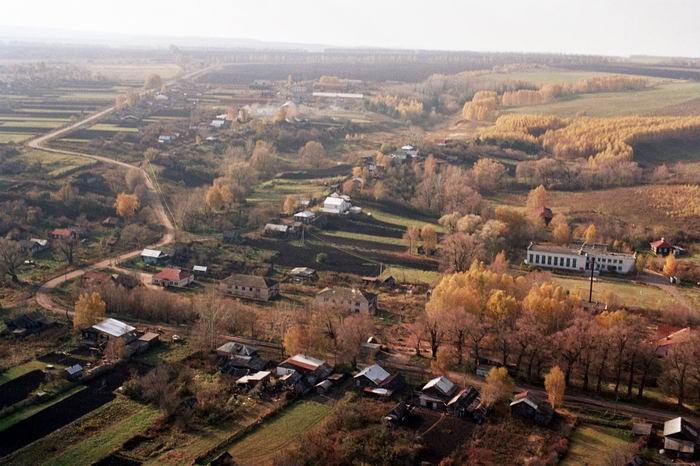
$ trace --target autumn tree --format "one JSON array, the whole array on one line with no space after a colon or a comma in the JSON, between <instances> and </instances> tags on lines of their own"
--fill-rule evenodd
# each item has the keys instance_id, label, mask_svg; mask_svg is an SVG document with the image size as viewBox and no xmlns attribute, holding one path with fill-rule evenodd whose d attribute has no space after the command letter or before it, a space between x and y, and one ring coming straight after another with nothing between
<instances>
[{"instance_id":1,"label":"autumn tree","mask_svg":"<svg viewBox=\"0 0 700 466\"><path fill-rule=\"evenodd\" d=\"M108 360L113 361L119 361L124 357L125 353L125 341L121 338L111 338L108 342L105 348L104 355Z\"/></svg>"},{"instance_id":2,"label":"autumn tree","mask_svg":"<svg viewBox=\"0 0 700 466\"><path fill-rule=\"evenodd\" d=\"M547 394L548 400L552 408L556 410L557 407L561 406L564 400L564 397L566 386L564 374L558 366L553 366L545 376L544 380L544 384Z\"/></svg>"},{"instance_id":3,"label":"autumn tree","mask_svg":"<svg viewBox=\"0 0 700 466\"><path fill-rule=\"evenodd\" d=\"M153 148L149 148L145 150L144 155L144 160L147 162L152 162L158 157L159 153L158 149Z\"/></svg>"},{"instance_id":4,"label":"autumn tree","mask_svg":"<svg viewBox=\"0 0 700 466\"><path fill-rule=\"evenodd\" d=\"M322 144L317 141L308 141L299 151L299 157L301 162L306 165L315 168L321 167L326 155L325 150Z\"/></svg>"},{"instance_id":5,"label":"autumn tree","mask_svg":"<svg viewBox=\"0 0 700 466\"><path fill-rule=\"evenodd\" d=\"M409 250L409 254L413 254L416 248L418 242L420 238L420 230L417 226L413 225L408 225L408 226L403 236L403 238L407 245Z\"/></svg>"},{"instance_id":6,"label":"autumn tree","mask_svg":"<svg viewBox=\"0 0 700 466\"><path fill-rule=\"evenodd\" d=\"M670 253L666 258L664 262L663 270L664 276L671 277L676 275L678 269L678 265L674 255Z\"/></svg>"},{"instance_id":7,"label":"autumn tree","mask_svg":"<svg viewBox=\"0 0 700 466\"><path fill-rule=\"evenodd\" d=\"M554 241L559 244L566 244L570 242L571 236L571 230L564 216L560 214L556 214L551 223L553 228L552 233L552 237Z\"/></svg>"},{"instance_id":8,"label":"autumn tree","mask_svg":"<svg viewBox=\"0 0 700 466\"><path fill-rule=\"evenodd\" d=\"M155 73L151 73L153 74L148 75L144 83L144 88L149 90L158 89L162 88L162 80L159 74Z\"/></svg>"},{"instance_id":9,"label":"autumn tree","mask_svg":"<svg viewBox=\"0 0 700 466\"><path fill-rule=\"evenodd\" d=\"M283 344L286 354L291 355L300 354L309 354L313 352L314 348L314 341L308 327L301 324L297 324L289 327L284 335Z\"/></svg>"},{"instance_id":10,"label":"autumn tree","mask_svg":"<svg viewBox=\"0 0 700 466\"><path fill-rule=\"evenodd\" d=\"M433 226L429 224L425 224L422 228L420 232L420 236L422 241L423 250L425 255L432 255L435 251L437 247L437 234Z\"/></svg>"},{"instance_id":11,"label":"autumn tree","mask_svg":"<svg viewBox=\"0 0 700 466\"><path fill-rule=\"evenodd\" d=\"M596 226L593 224L589 224L584 233L584 241L587 243L592 244L596 242L598 236Z\"/></svg>"},{"instance_id":12,"label":"autumn tree","mask_svg":"<svg viewBox=\"0 0 700 466\"><path fill-rule=\"evenodd\" d=\"M138 210L140 206L139 200L137 196L133 194L128 194L123 192L118 194L117 198L114 205L117 215L126 220L128 220L132 218Z\"/></svg>"},{"instance_id":13,"label":"autumn tree","mask_svg":"<svg viewBox=\"0 0 700 466\"><path fill-rule=\"evenodd\" d=\"M466 271L475 260L482 260L485 256L485 250L483 245L475 234L470 234L457 233L450 235L446 235L441 242L440 255L441 263L443 269L449 272L461 272Z\"/></svg>"},{"instance_id":14,"label":"autumn tree","mask_svg":"<svg viewBox=\"0 0 700 466\"><path fill-rule=\"evenodd\" d=\"M75 259L75 255L78 249L80 243L76 234L71 234L66 237L58 240L53 243L57 251L60 255L64 257L68 265L73 265Z\"/></svg>"},{"instance_id":15,"label":"autumn tree","mask_svg":"<svg viewBox=\"0 0 700 466\"><path fill-rule=\"evenodd\" d=\"M338 348L343 359L350 362L353 368L357 368L357 359L362 349L362 345L374 333L374 323L372 317L366 314L352 314L344 319L339 327L337 332Z\"/></svg>"},{"instance_id":16,"label":"autumn tree","mask_svg":"<svg viewBox=\"0 0 700 466\"><path fill-rule=\"evenodd\" d=\"M196 344L200 349L210 351L216 348L221 337L229 327L236 320L234 314L237 306L232 305L213 291L195 296L192 300L192 307L194 311L198 316L195 326Z\"/></svg>"},{"instance_id":17,"label":"autumn tree","mask_svg":"<svg viewBox=\"0 0 700 466\"><path fill-rule=\"evenodd\" d=\"M7 239L0 239L0 273L5 274L10 276L12 281L16 283L19 282L18 275L19 268L23 263L25 258L25 254L18 242Z\"/></svg>"},{"instance_id":18,"label":"autumn tree","mask_svg":"<svg viewBox=\"0 0 700 466\"><path fill-rule=\"evenodd\" d=\"M275 171L276 159L276 151L273 145L261 140L257 140L250 159L250 166L260 173L266 175L270 175Z\"/></svg>"},{"instance_id":19,"label":"autumn tree","mask_svg":"<svg viewBox=\"0 0 700 466\"><path fill-rule=\"evenodd\" d=\"M106 305L99 293L95 292L90 293L81 293L74 306L73 324L76 329L84 329L90 327L105 318L106 314Z\"/></svg>"},{"instance_id":20,"label":"autumn tree","mask_svg":"<svg viewBox=\"0 0 700 466\"><path fill-rule=\"evenodd\" d=\"M489 407L497 405L510 399L514 388L514 383L508 374L506 367L495 368L494 366L489 372L486 377L485 383L482 387L481 392L481 399L485 406Z\"/></svg>"},{"instance_id":21,"label":"autumn tree","mask_svg":"<svg viewBox=\"0 0 700 466\"><path fill-rule=\"evenodd\" d=\"M691 388L693 370L697 367L698 359L697 343L693 341L684 343L673 345L670 350L664 361L663 376L661 380L663 387L670 393L676 397L678 406L683 408L686 397Z\"/></svg>"},{"instance_id":22,"label":"autumn tree","mask_svg":"<svg viewBox=\"0 0 700 466\"><path fill-rule=\"evenodd\" d=\"M283 212L288 215L293 215L296 211L296 210L298 203L297 199L293 196L292 197L291 195L286 197L283 203Z\"/></svg>"},{"instance_id":23,"label":"autumn tree","mask_svg":"<svg viewBox=\"0 0 700 466\"><path fill-rule=\"evenodd\" d=\"M478 190L483 193L491 193L505 188L504 182L507 176L507 172L505 166L498 162L485 158L481 158L473 166L471 173Z\"/></svg>"},{"instance_id":24,"label":"autumn tree","mask_svg":"<svg viewBox=\"0 0 700 466\"><path fill-rule=\"evenodd\" d=\"M528 194L526 205L526 209L530 217L535 218L539 218L540 213L542 209L549 206L549 202L548 195L547 191L543 185L540 185L535 188L531 190Z\"/></svg>"}]
</instances>

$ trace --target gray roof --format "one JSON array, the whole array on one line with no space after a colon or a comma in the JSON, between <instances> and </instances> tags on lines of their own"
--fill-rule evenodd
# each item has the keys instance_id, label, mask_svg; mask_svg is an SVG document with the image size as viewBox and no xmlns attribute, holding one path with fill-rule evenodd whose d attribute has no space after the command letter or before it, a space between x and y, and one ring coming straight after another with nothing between
<instances>
[{"instance_id":1,"label":"gray roof","mask_svg":"<svg viewBox=\"0 0 700 466\"><path fill-rule=\"evenodd\" d=\"M92 326L92 328L103 333L105 333L113 337L121 337L135 330L135 328L127 324L112 318L108 318Z\"/></svg>"},{"instance_id":2,"label":"gray roof","mask_svg":"<svg viewBox=\"0 0 700 466\"><path fill-rule=\"evenodd\" d=\"M143 249L141 253L141 257L146 257L159 258L163 256L164 255L163 251L159 250L155 250L146 248L147 249Z\"/></svg>"},{"instance_id":3,"label":"gray roof","mask_svg":"<svg viewBox=\"0 0 700 466\"><path fill-rule=\"evenodd\" d=\"M356 378L365 377L372 381L374 384L379 385L392 375L384 369L378 364L374 364L365 368L353 377Z\"/></svg>"},{"instance_id":4,"label":"gray roof","mask_svg":"<svg viewBox=\"0 0 700 466\"><path fill-rule=\"evenodd\" d=\"M238 274L232 274L221 282L228 286L235 285L256 288L268 288L276 284L277 282L271 279L262 276Z\"/></svg>"}]
</instances>

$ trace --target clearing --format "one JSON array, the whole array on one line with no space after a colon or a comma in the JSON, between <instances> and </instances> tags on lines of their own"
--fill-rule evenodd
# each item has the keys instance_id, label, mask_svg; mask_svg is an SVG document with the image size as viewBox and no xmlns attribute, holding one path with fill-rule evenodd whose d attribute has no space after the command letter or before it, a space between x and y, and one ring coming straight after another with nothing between
<instances>
[{"instance_id":1,"label":"clearing","mask_svg":"<svg viewBox=\"0 0 700 466\"><path fill-rule=\"evenodd\" d=\"M577 427L571 436L568 452L560 464L561 466L587 465L592 466L612 464L611 455L629 445L629 441L624 439L626 432L618 429L589 424L582 424Z\"/></svg>"}]
</instances>

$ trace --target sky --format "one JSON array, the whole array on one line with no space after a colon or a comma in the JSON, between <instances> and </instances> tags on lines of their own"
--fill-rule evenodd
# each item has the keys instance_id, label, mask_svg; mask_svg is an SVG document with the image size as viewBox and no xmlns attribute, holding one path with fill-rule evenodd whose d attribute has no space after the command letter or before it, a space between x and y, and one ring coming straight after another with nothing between
<instances>
[{"instance_id":1,"label":"sky","mask_svg":"<svg viewBox=\"0 0 700 466\"><path fill-rule=\"evenodd\" d=\"M74 31L178 37L205 37L251 39L278 42L307 43L351 47L375 47L444 50L540 52L611 55L700 56L700 0L320 0L70 0L0 0L0 33L30 27L32 32L45 28Z\"/></svg>"}]
</instances>

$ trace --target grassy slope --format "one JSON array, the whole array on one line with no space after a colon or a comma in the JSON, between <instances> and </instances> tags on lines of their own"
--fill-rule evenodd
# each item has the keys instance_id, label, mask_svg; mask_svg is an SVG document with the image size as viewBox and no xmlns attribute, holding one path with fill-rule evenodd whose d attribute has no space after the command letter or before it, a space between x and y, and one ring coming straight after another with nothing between
<instances>
[{"instance_id":1,"label":"grassy slope","mask_svg":"<svg viewBox=\"0 0 700 466\"><path fill-rule=\"evenodd\" d=\"M0 432L1 432L14 425L63 400L85 389L85 386L79 385L81 386L76 386L45 402L28 406L15 412L10 415L0 419Z\"/></svg>"},{"instance_id":2,"label":"grassy slope","mask_svg":"<svg viewBox=\"0 0 700 466\"><path fill-rule=\"evenodd\" d=\"M598 465L603 466L609 464L609 455L615 451L629 444L629 442L623 439L624 432L618 429L609 428L595 425L584 424L577 427L570 438L570 443L568 453L560 464L564 466L585 465L594 466Z\"/></svg>"},{"instance_id":3,"label":"grassy slope","mask_svg":"<svg viewBox=\"0 0 700 466\"><path fill-rule=\"evenodd\" d=\"M593 297L594 301L601 301L607 293L613 293L619 298L619 302L631 307L635 307L653 309L662 309L675 303L672 297L662 290L652 286L612 280L606 281L603 277L594 282L593 289ZM573 293L577 293L584 299L588 299L589 281L583 278L574 278L554 277L553 280Z\"/></svg>"},{"instance_id":4,"label":"grassy slope","mask_svg":"<svg viewBox=\"0 0 700 466\"><path fill-rule=\"evenodd\" d=\"M314 427L332 411L329 407L312 401L300 401L265 423L260 427L239 441L229 450L239 464L259 464L293 441L300 435Z\"/></svg>"}]
</instances>

